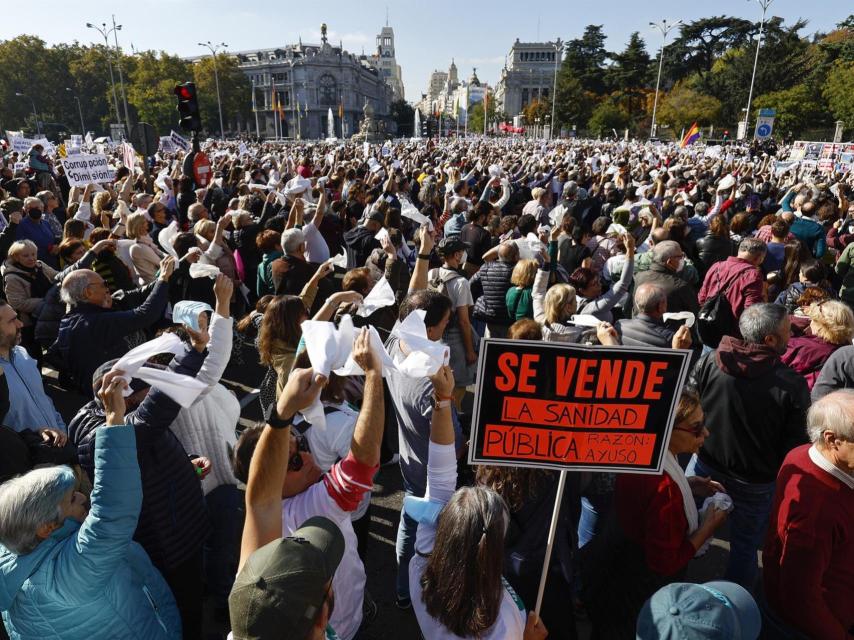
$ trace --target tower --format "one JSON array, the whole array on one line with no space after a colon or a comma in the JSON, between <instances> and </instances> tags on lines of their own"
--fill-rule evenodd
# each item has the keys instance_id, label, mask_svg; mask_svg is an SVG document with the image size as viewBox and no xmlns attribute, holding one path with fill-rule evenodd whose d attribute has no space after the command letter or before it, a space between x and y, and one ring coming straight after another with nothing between
<instances>
[{"instance_id":1,"label":"tower","mask_svg":"<svg viewBox=\"0 0 854 640\"><path fill-rule=\"evenodd\" d=\"M376 65L385 82L392 87L395 100L404 99L404 93L401 67L396 63L394 33L393 28L387 25L381 28L380 34L376 38L376 53L373 57Z\"/></svg>"}]
</instances>

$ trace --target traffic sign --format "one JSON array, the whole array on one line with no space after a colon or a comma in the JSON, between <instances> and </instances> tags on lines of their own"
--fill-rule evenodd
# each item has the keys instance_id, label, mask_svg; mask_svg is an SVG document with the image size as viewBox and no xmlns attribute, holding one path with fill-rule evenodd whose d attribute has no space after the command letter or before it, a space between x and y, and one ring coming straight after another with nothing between
<instances>
[{"instance_id":1,"label":"traffic sign","mask_svg":"<svg viewBox=\"0 0 854 640\"><path fill-rule=\"evenodd\" d=\"M205 154L201 151L196 153L193 160L193 175L197 187L206 187L211 180L212 176L211 163Z\"/></svg>"},{"instance_id":2,"label":"traffic sign","mask_svg":"<svg viewBox=\"0 0 854 640\"><path fill-rule=\"evenodd\" d=\"M159 138L153 126L147 123L141 122L133 126L131 130L130 140L135 150L141 155L146 158L154 155L157 151L159 147Z\"/></svg>"}]
</instances>

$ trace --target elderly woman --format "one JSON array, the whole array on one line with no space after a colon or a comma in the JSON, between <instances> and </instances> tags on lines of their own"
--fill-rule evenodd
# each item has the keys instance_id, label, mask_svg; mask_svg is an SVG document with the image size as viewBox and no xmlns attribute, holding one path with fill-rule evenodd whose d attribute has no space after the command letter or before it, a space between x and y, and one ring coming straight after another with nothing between
<instances>
[{"instance_id":1,"label":"elderly woman","mask_svg":"<svg viewBox=\"0 0 854 640\"><path fill-rule=\"evenodd\" d=\"M802 336L791 337L785 353L781 356L781 360L795 371L804 377L811 391L823 365L834 351L845 345L850 345L854 336L854 312L843 302L832 300L826 300L807 307L806 314L810 320L808 333Z\"/></svg>"},{"instance_id":2,"label":"elderly woman","mask_svg":"<svg viewBox=\"0 0 854 640\"><path fill-rule=\"evenodd\" d=\"M211 264L219 268L220 272L226 274L236 285L240 282L238 278L236 265L233 253L223 236L223 232L230 222L230 216L225 216L216 223L208 219L199 220L193 227L193 232L196 236L199 247L203 250L202 263Z\"/></svg>"},{"instance_id":3,"label":"elderly woman","mask_svg":"<svg viewBox=\"0 0 854 640\"><path fill-rule=\"evenodd\" d=\"M726 512L710 505L703 519L698 513L694 496L707 497L724 490L722 486L706 478L686 476L675 456L696 453L708 435L698 393L686 388L679 400L674 425L664 458L663 475L619 474L616 481L615 507L603 533L586 546L582 553L582 596L594 625L594 637L621 639L635 637L635 623L643 603L662 586L680 579L690 561L726 519Z\"/></svg>"},{"instance_id":4,"label":"elderly woman","mask_svg":"<svg viewBox=\"0 0 854 640\"><path fill-rule=\"evenodd\" d=\"M9 250L8 258L0 270L2 274L8 303L14 308L23 324L22 335L22 344L33 357L40 357L40 350L34 340L35 319L32 314L37 315L43 303L44 297L53 284L53 280L57 272L37 259L37 247L31 240L23 240L13 243Z\"/></svg>"},{"instance_id":5,"label":"elderly woman","mask_svg":"<svg viewBox=\"0 0 854 640\"><path fill-rule=\"evenodd\" d=\"M126 227L126 237L134 242L130 245L129 251L132 262L138 278L138 284L145 286L154 281L161 261L165 256L152 239L149 233L149 223L144 213L134 213L128 216Z\"/></svg>"},{"instance_id":6,"label":"elderly woman","mask_svg":"<svg viewBox=\"0 0 854 640\"><path fill-rule=\"evenodd\" d=\"M510 281L513 286L507 290L505 301L510 319L514 322L523 318L533 318L533 287L539 265L535 259L519 260L513 268Z\"/></svg>"},{"instance_id":7,"label":"elderly woman","mask_svg":"<svg viewBox=\"0 0 854 640\"><path fill-rule=\"evenodd\" d=\"M106 426L97 431L94 482L90 509L85 496L77 490L75 476L67 466L36 469L0 485L0 607L6 628L12 638L57 637L92 640L122 638L180 639L182 625L171 591L142 548L132 540L142 504L142 488L134 428L124 425L125 406L122 391L126 385L114 374L107 375L99 394L106 408Z\"/></svg>"},{"instance_id":8,"label":"elderly woman","mask_svg":"<svg viewBox=\"0 0 854 640\"><path fill-rule=\"evenodd\" d=\"M601 281L597 272L584 267L577 268L569 277L569 283L574 287L578 297L577 305L579 314L592 315L598 319L609 323L613 321L613 314L612 309L619 304L627 292L632 282L634 267L635 244L633 236L626 234L622 239L625 250L625 260L619 280L607 291L603 293Z\"/></svg>"}]
</instances>

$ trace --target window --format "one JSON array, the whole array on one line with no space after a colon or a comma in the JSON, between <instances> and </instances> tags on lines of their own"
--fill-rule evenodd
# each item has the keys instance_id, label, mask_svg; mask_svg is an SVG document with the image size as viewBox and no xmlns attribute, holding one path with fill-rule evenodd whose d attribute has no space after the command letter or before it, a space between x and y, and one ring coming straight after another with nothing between
<instances>
[{"instance_id":1,"label":"window","mask_svg":"<svg viewBox=\"0 0 854 640\"><path fill-rule=\"evenodd\" d=\"M334 77L328 74L323 74L318 81L318 103L322 105L333 105L337 104L337 83Z\"/></svg>"}]
</instances>

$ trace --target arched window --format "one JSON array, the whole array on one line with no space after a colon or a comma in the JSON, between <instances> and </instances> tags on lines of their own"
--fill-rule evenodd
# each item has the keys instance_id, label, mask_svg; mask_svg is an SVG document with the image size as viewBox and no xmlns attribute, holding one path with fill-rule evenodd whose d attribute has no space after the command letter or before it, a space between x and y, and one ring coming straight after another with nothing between
<instances>
[{"instance_id":1,"label":"arched window","mask_svg":"<svg viewBox=\"0 0 854 640\"><path fill-rule=\"evenodd\" d=\"M322 105L337 105L337 83L334 77L328 74L323 74L318 81L318 103Z\"/></svg>"}]
</instances>

